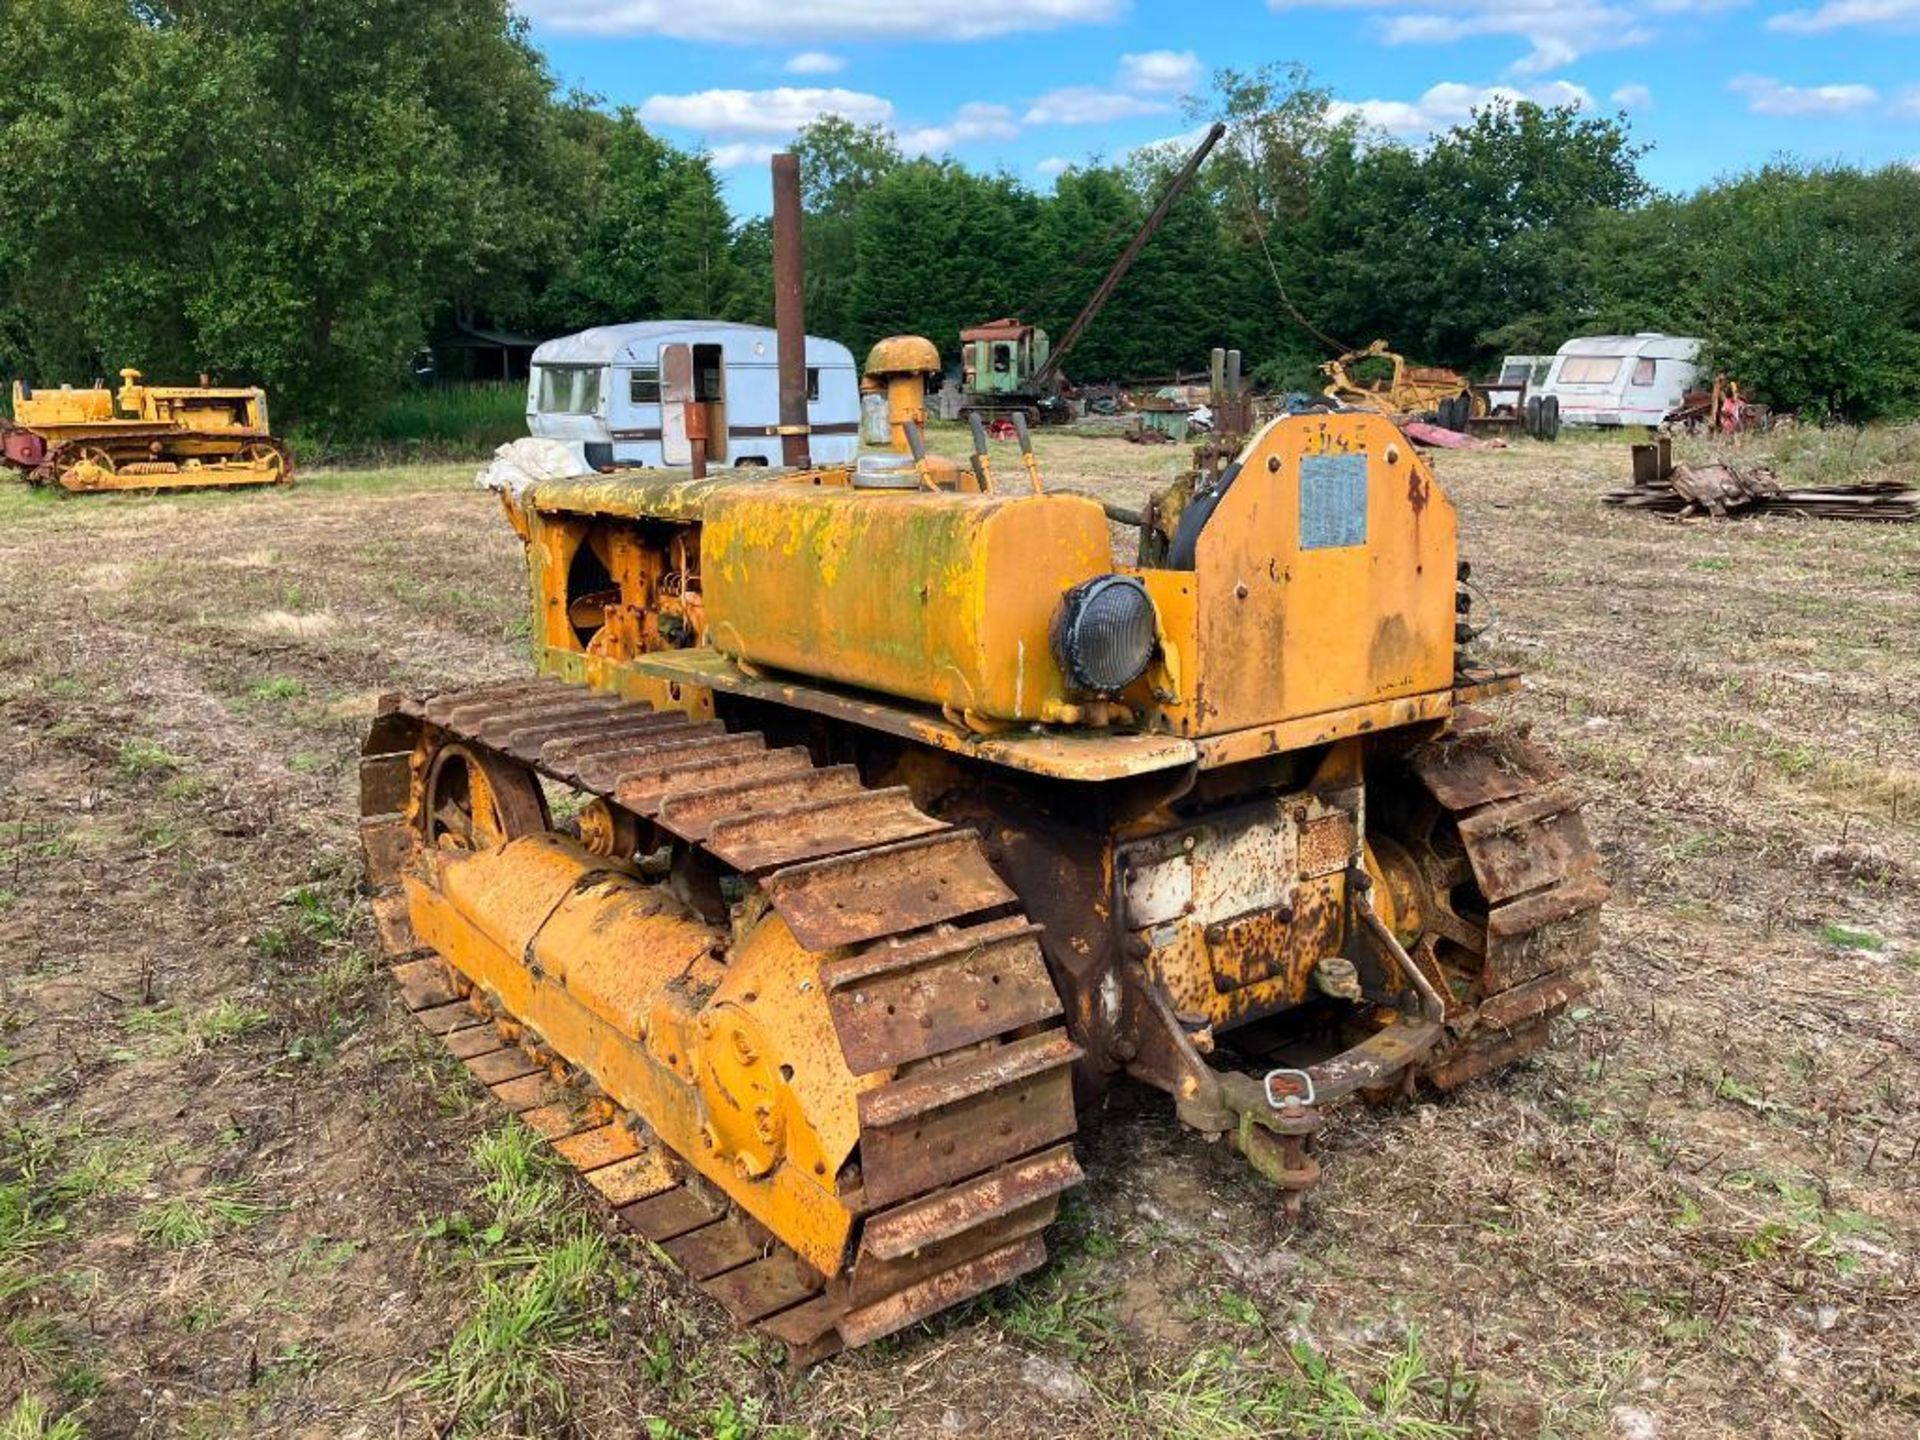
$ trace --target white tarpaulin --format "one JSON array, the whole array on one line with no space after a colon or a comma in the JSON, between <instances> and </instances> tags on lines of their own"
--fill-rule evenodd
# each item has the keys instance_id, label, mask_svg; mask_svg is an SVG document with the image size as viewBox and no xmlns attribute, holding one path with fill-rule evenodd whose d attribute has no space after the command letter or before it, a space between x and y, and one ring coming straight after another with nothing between
<instances>
[{"instance_id":1,"label":"white tarpaulin","mask_svg":"<svg viewBox=\"0 0 1920 1440\"><path fill-rule=\"evenodd\" d=\"M498 448L492 460L475 478L479 488L509 492L517 497L538 482L593 474L593 468L586 460L583 442L531 437L512 441Z\"/></svg>"}]
</instances>

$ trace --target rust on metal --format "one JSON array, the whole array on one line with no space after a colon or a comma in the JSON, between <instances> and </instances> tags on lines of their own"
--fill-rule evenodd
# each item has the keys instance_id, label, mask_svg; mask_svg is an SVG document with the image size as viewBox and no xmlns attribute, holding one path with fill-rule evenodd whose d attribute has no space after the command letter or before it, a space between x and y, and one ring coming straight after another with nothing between
<instances>
[{"instance_id":1,"label":"rust on metal","mask_svg":"<svg viewBox=\"0 0 1920 1440\"><path fill-rule=\"evenodd\" d=\"M1037 940L1038 928L1018 919L955 931L938 930L910 941L886 941L821 967L840 1044L856 1075L962 1048L977 1041L1058 1016L1062 1010Z\"/></svg>"},{"instance_id":2,"label":"rust on metal","mask_svg":"<svg viewBox=\"0 0 1920 1440\"><path fill-rule=\"evenodd\" d=\"M1084 1178L1070 1146L1062 1146L1002 1166L976 1179L898 1206L871 1219L865 1229L863 1249L885 1261L900 1261L923 1249L955 1238L987 1220L998 1220L1034 1204L1058 1196Z\"/></svg>"},{"instance_id":3,"label":"rust on metal","mask_svg":"<svg viewBox=\"0 0 1920 1440\"><path fill-rule=\"evenodd\" d=\"M839 857L803 863L773 872L761 883L770 900L799 940L810 949L822 951L921 928L1014 901L1014 896L984 858L976 836L947 833L883 846L850 858Z\"/></svg>"}]
</instances>

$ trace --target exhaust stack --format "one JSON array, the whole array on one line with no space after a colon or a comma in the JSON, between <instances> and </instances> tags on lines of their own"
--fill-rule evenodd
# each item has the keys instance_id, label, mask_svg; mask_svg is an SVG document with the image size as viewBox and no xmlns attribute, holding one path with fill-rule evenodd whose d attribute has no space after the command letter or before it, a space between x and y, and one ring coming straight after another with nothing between
<instances>
[{"instance_id":1,"label":"exhaust stack","mask_svg":"<svg viewBox=\"0 0 1920 1440\"><path fill-rule=\"evenodd\" d=\"M779 424L783 464L792 468L807 468L811 464L807 402L802 211L797 156L782 152L772 157L773 214L772 219L773 263L779 380Z\"/></svg>"}]
</instances>

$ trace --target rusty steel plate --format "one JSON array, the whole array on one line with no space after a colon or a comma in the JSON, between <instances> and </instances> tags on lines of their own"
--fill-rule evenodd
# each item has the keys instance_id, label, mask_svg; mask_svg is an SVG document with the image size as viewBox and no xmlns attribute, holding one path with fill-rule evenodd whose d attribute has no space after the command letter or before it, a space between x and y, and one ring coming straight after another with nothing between
<instances>
[{"instance_id":1,"label":"rusty steel plate","mask_svg":"<svg viewBox=\"0 0 1920 1440\"><path fill-rule=\"evenodd\" d=\"M1408 755L1409 766L1446 809L1456 813L1531 792L1535 781L1519 766L1505 762L1491 746L1479 742L1419 746Z\"/></svg>"},{"instance_id":2,"label":"rusty steel plate","mask_svg":"<svg viewBox=\"0 0 1920 1440\"><path fill-rule=\"evenodd\" d=\"M618 804L639 814L653 816L670 795L683 787L691 788L796 774L811 769L811 757L805 748L797 746L773 750L743 747L740 753L683 760L675 763L623 773L614 784L614 799ZM729 738L762 740L755 735Z\"/></svg>"},{"instance_id":3,"label":"rusty steel plate","mask_svg":"<svg viewBox=\"0 0 1920 1440\"><path fill-rule=\"evenodd\" d=\"M464 1062L467 1069L486 1085L495 1086L539 1072L541 1068L518 1048L504 1048L467 1058Z\"/></svg>"},{"instance_id":4,"label":"rusty steel plate","mask_svg":"<svg viewBox=\"0 0 1920 1440\"><path fill-rule=\"evenodd\" d=\"M917 1285L847 1315L841 1320L838 1329L848 1346L859 1346L897 1331L931 1315L1005 1283L1042 1265L1047 1255L1041 1236L1033 1235L960 1266L946 1270Z\"/></svg>"},{"instance_id":5,"label":"rusty steel plate","mask_svg":"<svg viewBox=\"0 0 1920 1440\"><path fill-rule=\"evenodd\" d=\"M391 955L401 955L420 949L419 943L412 929L406 897L403 892L395 892L374 897L370 904L378 936L384 952Z\"/></svg>"},{"instance_id":6,"label":"rusty steel plate","mask_svg":"<svg viewBox=\"0 0 1920 1440\"><path fill-rule=\"evenodd\" d=\"M583 1178L617 1209L671 1189L679 1183L678 1168L662 1149L656 1147L586 1172Z\"/></svg>"},{"instance_id":7,"label":"rusty steel plate","mask_svg":"<svg viewBox=\"0 0 1920 1440\"><path fill-rule=\"evenodd\" d=\"M1059 1015L1062 1009L1037 941L1040 928L1016 919L902 943L885 943L822 966L822 981L847 1065L856 1076L920 1060Z\"/></svg>"},{"instance_id":8,"label":"rusty steel plate","mask_svg":"<svg viewBox=\"0 0 1920 1440\"><path fill-rule=\"evenodd\" d=\"M391 973L399 986L408 1011L420 1011L439 1007L453 1002L457 999L450 987L444 967L438 960L424 959L393 966Z\"/></svg>"},{"instance_id":9,"label":"rusty steel plate","mask_svg":"<svg viewBox=\"0 0 1920 1440\"><path fill-rule=\"evenodd\" d=\"M1491 996L1480 1003L1477 1013L1479 1023L1510 1030L1539 1014L1557 1010L1594 989L1598 982L1597 972L1591 964L1581 964L1569 969L1551 971L1533 980Z\"/></svg>"},{"instance_id":10,"label":"rusty steel plate","mask_svg":"<svg viewBox=\"0 0 1920 1440\"><path fill-rule=\"evenodd\" d=\"M978 1178L905 1203L868 1220L863 1233L862 1252L886 1261L897 1261L1041 1201L1047 1200L1082 1182L1084 1176L1068 1144L1006 1164Z\"/></svg>"},{"instance_id":11,"label":"rusty steel plate","mask_svg":"<svg viewBox=\"0 0 1920 1440\"><path fill-rule=\"evenodd\" d=\"M456 1033L483 1027L483 1033L492 1034L491 1027L464 1001L453 1001L414 1012L414 1017L430 1033L445 1039Z\"/></svg>"},{"instance_id":12,"label":"rusty steel plate","mask_svg":"<svg viewBox=\"0 0 1920 1440\"><path fill-rule=\"evenodd\" d=\"M695 1185L687 1184L621 1208L617 1214L622 1223L653 1241L661 1244L712 1224L726 1215L728 1202Z\"/></svg>"},{"instance_id":13,"label":"rusty steel plate","mask_svg":"<svg viewBox=\"0 0 1920 1440\"><path fill-rule=\"evenodd\" d=\"M358 768L361 814L369 817L394 814L404 811L408 800L411 780L411 751L397 754L380 755L361 760Z\"/></svg>"},{"instance_id":14,"label":"rusty steel plate","mask_svg":"<svg viewBox=\"0 0 1920 1440\"><path fill-rule=\"evenodd\" d=\"M624 749L718 737L726 732L720 721L692 722L676 711L644 712L624 714L602 722L590 735L542 743L540 760L543 765L561 768Z\"/></svg>"},{"instance_id":15,"label":"rusty steel plate","mask_svg":"<svg viewBox=\"0 0 1920 1440\"><path fill-rule=\"evenodd\" d=\"M849 856L812 861L775 871L761 882L768 899L806 949L822 951L928 926L1012 902L1016 897L992 869L977 837L970 832L953 831L901 842Z\"/></svg>"},{"instance_id":16,"label":"rusty steel plate","mask_svg":"<svg viewBox=\"0 0 1920 1440\"><path fill-rule=\"evenodd\" d=\"M618 724L626 718L629 703L608 695L603 698L613 703L590 707L582 706L573 713L544 718L538 722L514 728L500 742L503 748L530 761L538 761L547 744L585 738L600 732L610 723Z\"/></svg>"},{"instance_id":17,"label":"rusty steel plate","mask_svg":"<svg viewBox=\"0 0 1920 1440\"><path fill-rule=\"evenodd\" d=\"M489 686L450 691L403 703L419 717L436 726L446 726L454 713L467 705L483 707L507 703L533 695L562 693L562 683L546 677L537 677Z\"/></svg>"},{"instance_id":18,"label":"rusty steel plate","mask_svg":"<svg viewBox=\"0 0 1920 1440\"><path fill-rule=\"evenodd\" d=\"M883 1206L953 1182L1068 1137L1075 1128L1070 1067L1081 1052L1059 1031L998 1047L980 1057L865 1092L860 1097L862 1176L868 1204Z\"/></svg>"},{"instance_id":19,"label":"rusty steel plate","mask_svg":"<svg viewBox=\"0 0 1920 1440\"><path fill-rule=\"evenodd\" d=\"M402 818L362 821L359 831L368 873L374 883L391 884L396 880L411 851L414 833Z\"/></svg>"},{"instance_id":20,"label":"rusty steel plate","mask_svg":"<svg viewBox=\"0 0 1920 1440\"><path fill-rule=\"evenodd\" d=\"M480 722L506 714L533 709L586 693L582 688L569 686L558 680L542 678L489 690L451 692L428 701L423 710L423 718L440 728L456 730L472 736Z\"/></svg>"},{"instance_id":21,"label":"rusty steel plate","mask_svg":"<svg viewBox=\"0 0 1920 1440\"><path fill-rule=\"evenodd\" d=\"M840 765L777 777L683 790L677 790L664 801L657 817L660 824L678 836L696 842L705 840L710 828L719 821L756 816L790 806L864 793L856 766Z\"/></svg>"},{"instance_id":22,"label":"rusty steel plate","mask_svg":"<svg viewBox=\"0 0 1920 1440\"><path fill-rule=\"evenodd\" d=\"M529 1112L559 1103L566 1098L566 1092L555 1085L545 1073L537 1071L489 1086L491 1093L511 1112L524 1115ZM574 1125L569 1130L581 1127Z\"/></svg>"},{"instance_id":23,"label":"rusty steel plate","mask_svg":"<svg viewBox=\"0 0 1920 1440\"><path fill-rule=\"evenodd\" d=\"M767 1252L767 1236L760 1228L739 1215L728 1215L710 1224L684 1233L663 1243L662 1248L693 1280L703 1281L761 1258Z\"/></svg>"},{"instance_id":24,"label":"rusty steel plate","mask_svg":"<svg viewBox=\"0 0 1920 1440\"><path fill-rule=\"evenodd\" d=\"M704 848L722 861L746 873L874 847L950 828L915 807L905 786L803 803L786 808L716 822L710 829Z\"/></svg>"},{"instance_id":25,"label":"rusty steel plate","mask_svg":"<svg viewBox=\"0 0 1920 1440\"><path fill-rule=\"evenodd\" d=\"M817 1275L791 1252L783 1249L709 1280L704 1288L719 1301L738 1324L748 1325L806 1301L818 1293L822 1283Z\"/></svg>"},{"instance_id":26,"label":"rusty steel plate","mask_svg":"<svg viewBox=\"0 0 1920 1440\"><path fill-rule=\"evenodd\" d=\"M585 1172L638 1156L642 1148L631 1130L625 1124L607 1124L597 1128L583 1131L558 1140L554 1144L555 1150L578 1170Z\"/></svg>"},{"instance_id":27,"label":"rusty steel plate","mask_svg":"<svg viewBox=\"0 0 1920 1440\"><path fill-rule=\"evenodd\" d=\"M685 736L671 730L570 761L570 767L582 787L618 799L616 787L630 778L642 783L670 766L702 758L764 753L765 738L755 733L739 734L720 733Z\"/></svg>"},{"instance_id":28,"label":"rusty steel plate","mask_svg":"<svg viewBox=\"0 0 1920 1440\"><path fill-rule=\"evenodd\" d=\"M1491 904L1497 904L1597 869L1599 862L1580 815L1578 798L1564 789L1486 807L1457 821L1477 881Z\"/></svg>"},{"instance_id":29,"label":"rusty steel plate","mask_svg":"<svg viewBox=\"0 0 1920 1440\"><path fill-rule=\"evenodd\" d=\"M1485 1027L1453 1046L1445 1059L1425 1071L1426 1078L1440 1090L1450 1090L1482 1074L1503 1068L1542 1047L1548 1036L1549 1022L1543 1016L1514 1031Z\"/></svg>"},{"instance_id":30,"label":"rusty steel plate","mask_svg":"<svg viewBox=\"0 0 1920 1440\"><path fill-rule=\"evenodd\" d=\"M1594 874L1496 908L1490 915L1483 987L1489 992L1504 991L1548 973L1580 964L1598 951L1602 935L1601 906L1608 892L1606 882Z\"/></svg>"},{"instance_id":31,"label":"rusty steel plate","mask_svg":"<svg viewBox=\"0 0 1920 1440\"><path fill-rule=\"evenodd\" d=\"M450 1053L459 1059L466 1060L506 1048L498 1034L491 1025L483 1024L444 1035L443 1041Z\"/></svg>"},{"instance_id":32,"label":"rusty steel plate","mask_svg":"<svg viewBox=\"0 0 1920 1440\"><path fill-rule=\"evenodd\" d=\"M517 1112L520 1120L537 1134L550 1141L557 1140L594 1124L580 1109L564 1099L537 1105Z\"/></svg>"}]
</instances>

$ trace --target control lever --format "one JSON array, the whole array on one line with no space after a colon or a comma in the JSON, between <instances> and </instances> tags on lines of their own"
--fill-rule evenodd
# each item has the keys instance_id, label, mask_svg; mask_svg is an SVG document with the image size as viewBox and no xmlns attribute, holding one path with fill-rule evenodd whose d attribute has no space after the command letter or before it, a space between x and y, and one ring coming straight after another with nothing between
<instances>
[{"instance_id":1,"label":"control lever","mask_svg":"<svg viewBox=\"0 0 1920 1440\"><path fill-rule=\"evenodd\" d=\"M973 441L973 453L971 457L972 470L982 492L993 493L990 465L987 450L987 438L984 423L978 410L970 410L968 414Z\"/></svg>"},{"instance_id":2,"label":"control lever","mask_svg":"<svg viewBox=\"0 0 1920 1440\"><path fill-rule=\"evenodd\" d=\"M1042 479L1034 452L1025 412L1017 410L1011 415L1033 492L1037 494L1043 491Z\"/></svg>"},{"instance_id":3,"label":"control lever","mask_svg":"<svg viewBox=\"0 0 1920 1440\"><path fill-rule=\"evenodd\" d=\"M902 425L908 445L913 457L922 488L933 491L938 488L927 466L927 452L924 437L918 422L914 420L905 420Z\"/></svg>"}]
</instances>

